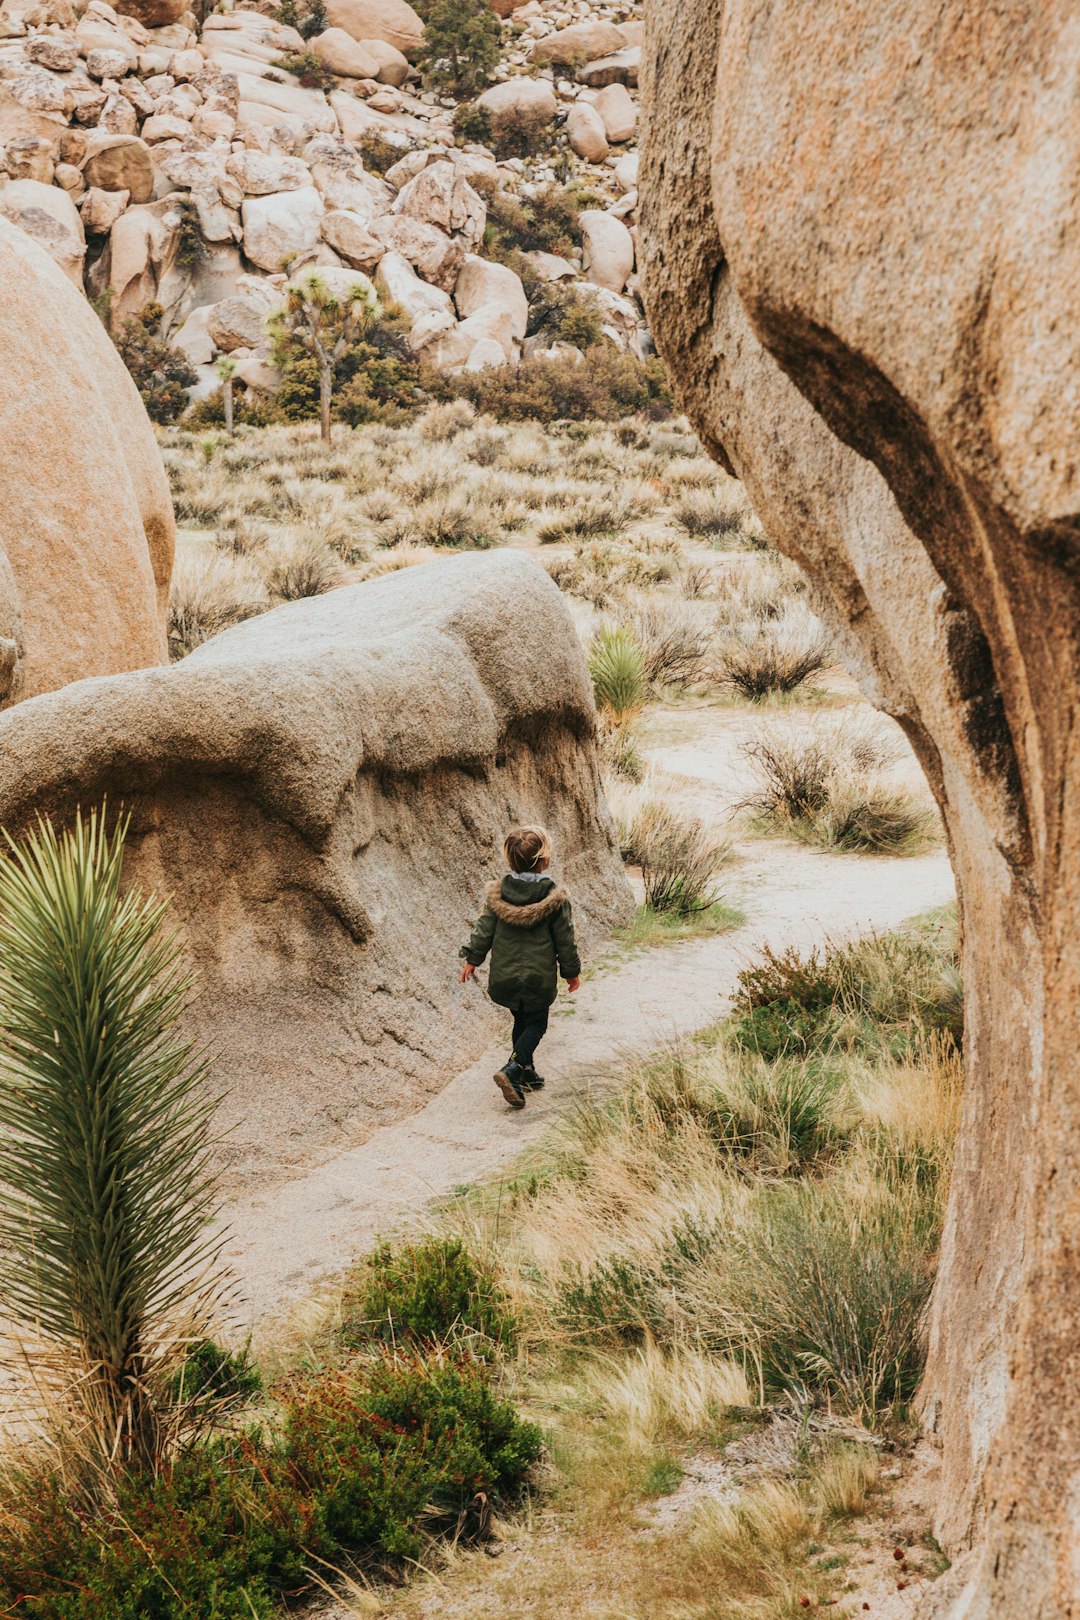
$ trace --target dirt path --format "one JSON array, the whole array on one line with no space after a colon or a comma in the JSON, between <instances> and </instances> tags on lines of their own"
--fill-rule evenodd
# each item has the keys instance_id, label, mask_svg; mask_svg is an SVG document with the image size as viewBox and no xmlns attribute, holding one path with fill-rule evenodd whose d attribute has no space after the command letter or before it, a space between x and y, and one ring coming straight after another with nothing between
<instances>
[{"instance_id":1,"label":"dirt path","mask_svg":"<svg viewBox=\"0 0 1080 1620\"><path fill-rule=\"evenodd\" d=\"M822 938L893 927L909 916L949 901L954 889L944 853L907 860L830 855L775 841L750 845L726 893L746 913L746 924L731 933L610 959L571 1002L562 997L542 1053L550 1086L517 1115L506 1109L490 1077L506 1056L505 1043L495 1044L420 1111L265 1196L237 1204L226 1215L232 1232L226 1253L242 1283L247 1323L261 1333L344 1268L378 1237L423 1222L426 1204L462 1184L493 1175L506 1166L582 1094L615 1081L624 1059L704 1027L725 1013L740 969L763 942L809 947ZM464 985L461 995L476 995L478 989Z\"/></svg>"}]
</instances>

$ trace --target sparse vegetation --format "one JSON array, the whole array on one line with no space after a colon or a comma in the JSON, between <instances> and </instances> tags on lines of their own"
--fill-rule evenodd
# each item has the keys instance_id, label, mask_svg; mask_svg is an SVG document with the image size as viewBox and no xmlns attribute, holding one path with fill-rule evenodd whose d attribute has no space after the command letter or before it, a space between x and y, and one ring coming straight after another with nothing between
<instances>
[{"instance_id":1,"label":"sparse vegetation","mask_svg":"<svg viewBox=\"0 0 1080 1620\"><path fill-rule=\"evenodd\" d=\"M126 319L113 334L113 340L139 392L151 420L160 424L170 424L178 420L188 404L187 390L197 381L196 374L184 355L168 346L159 334L164 312L160 305L150 303L137 315Z\"/></svg>"},{"instance_id":2,"label":"sparse vegetation","mask_svg":"<svg viewBox=\"0 0 1080 1620\"><path fill-rule=\"evenodd\" d=\"M938 814L926 797L891 781L882 772L889 756L878 739L862 728L818 725L808 730L770 729L743 745L759 781L759 790L744 803L765 826L815 844L852 851L901 855L920 853L940 837Z\"/></svg>"}]
</instances>

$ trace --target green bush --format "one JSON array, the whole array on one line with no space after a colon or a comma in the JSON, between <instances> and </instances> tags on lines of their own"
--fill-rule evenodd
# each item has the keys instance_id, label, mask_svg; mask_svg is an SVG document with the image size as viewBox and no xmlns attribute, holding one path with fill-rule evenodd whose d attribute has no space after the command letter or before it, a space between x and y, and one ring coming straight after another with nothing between
<instances>
[{"instance_id":1,"label":"green bush","mask_svg":"<svg viewBox=\"0 0 1080 1620\"><path fill-rule=\"evenodd\" d=\"M731 1025L732 1036L742 1046L770 1060L787 1055L804 1056L837 1048L849 1051L886 1051L899 1058L931 1033L945 1035L959 1048L963 1029L963 994L951 921L936 919L920 927L913 925L886 935L873 935L800 955L794 948L762 950L756 964L740 972Z\"/></svg>"},{"instance_id":2,"label":"green bush","mask_svg":"<svg viewBox=\"0 0 1080 1620\"><path fill-rule=\"evenodd\" d=\"M515 1490L542 1449L541 1433L496 1396L481 1362L383 1354L297 1388L285 1396L282 1436L274 1441L244 1434L182 1453L157 1478L137 1471L118 1476L114 1501L90 1518L74 1505L61 1479L46 1472L15 1481L0 1504L0 1611L40 1620L268 1620L281 1614L281 1599L304 1593L310 1564L353 1556L403 1561L418 1556L424 1535L443 1530L466 1536L483 1528L489 1503Z\"/></svg>"},{"instance_id":3,"label":"green bush","mask_svg":"<svg viewBox=\"0 0 1080 1620\"><path fill-rule=\"evenodd\" d=\"M506 1347L514 1341L514 1323L504 1295L489 1273L479 1267L460 1238L432 1238L420 1242L379 1246L370 1257L358 1288L347 1293L340 1336L343 1343L354 1348L376 1339L399 1344L433 1344L467 1333Z\"/></svg>"},{"instance_id":4,"label":"green bush","mask_svg":"<svg viewBox=\"0 0 1080 1620\"><path fill-rule=\"evenodd\" d=\"M452 117L452 127L457 143L464 145L473 144L488 145L492 137L492 120L488 109L476 102L461 102L454 110Z\"/></svg>"},{"instance_id":5,"label":"green bush","mask_svg":"<svg viewBox=\"0 0 1080 1620\"><path fill-rule=\"evenodd\" d=\"M579 196L572 188L549 185L538 189L533 195L514 196L506 192L499 192L490 200L485 228L484 247L488 257L500 259L508 252L544 251L564 255L572 251L581 241Z\"/></svg>"},{"instance_id":6,"label":"green bush","mask_svg":"<svg viewBox=\"0 0 1080 1620\"><path fill-rule=\"evenodd\" d=\"M420 1525L468 1534L483 1526L487 1497L508 1491L518 1484L543 1449L539 1429L518 1419L510 1405L497 1399L481 1364L383 1357L353 1373L322 1380L292 1403L286 1426L288 1460L316 1497L328 1541L339 1548L376 1550L392 1558L415 1559L421 1550Z\"/></svg>"},{"instance_id":7,"label":"green bush","mask_svg":"<svg viewBox=\"0 0 1080 1620\"><path fill-rule=\"evenodd\" d=\"M534 158L542 156L550 151L554 142L554 129L551 119L542 108L511 106L492 114L490 120L490 143L499 161Z\"/></svg>"},{"instance_id":8,"label":"green bush","mask_svg":"<svg viewBox=\"0 0 1080 1620\"><path fill-rule=\"evenodd\" d=\"M113 340L139 392L150 419L164 426L176 422L189 404L187 391L197 380L196 372L181 352L169 348L160 336L160 326L164 312L159 304L150 304L137 315L127 319L113 335Z\"/></svg>"},{"instance_id":9,"label":"green bush","mask_svg":"<svg viewBox=\"0 0 1080 1620\"><path fill-rule=\"evenodd\" d=\"M365 169L378 175L382 175L403 157L404 148L387 139L376 131L372 130L362 134L357 144Z\"/></svg>"},{"instance_id":10,"label":"green bush","mask_svg":"<svg viewBox=\"0 0 1080 1620\"><path fill-rule=\"evenodd\" d=\"M924 1362L923 1319L933 1280L940 1215L938 1192L913 1185L893 1189L877 1184L862 1188L843 1176L831 1180L773 1187L759 1193L753 1217L742 1221L733 1234L718 1322L732 1323L730 1336L719 1326L719 1348L757 1367L769 1394L830 1400L870 1418L882 1407L906 1403L914 1396Z\"/></svg>"},{"instance_id":11,"label":"green bush","mask_svg":"<svg viewBox=\"0 0 1080 1620\"><path fill-rule=\"evenodd\" d=\"M425 83L436 90L445 90L460 99L472 96L488 82L500 56L501 29L499 20L486 0L434 0L426 14L423 44L418 59Z\"/></svg>"},{"instance_id":12,"label":"green bush","mask_svg":"<svg viewBox=\"0 0 1080 1620\"><path fill-rule=\"evenodd\" d=\"M332 87L335 81L335 76L314 52L291 52L273 64L279 69L296 77L304 88L326 91Z\"/></svg>"},{"instance_id":13,"label":"green bush","mask_svg":"<svg viewBox=\"0 0 1080 1620\"><path fill-rule=\"evenodd\" d=\"M625 626L605 624L600 627L589 651L589 668L592 677L597 710L621 724L642 706L646 692L643 655L632 631Z\"/></svg>"},{"instance_id":14,"label":"green bush","mask_svg":"<svg viewBox=\"0 0 1080 1620\"><path fill-rule=\"evenodd\" d=\"M569 343L583 350L590 349L603 342L602 319L594 301L568 283L550 282L540 284L530 302L527 332L529 336L541 335L551 342L559 341Z\"/></svg>"},{"instance_id":15,"label":"green bush","mask_svg":"<svg viewBox=\"0 0 1080 1620\"><path fill-rule=\"evenodd\" d=\"M637 412L652 416L670 415L671 398L663 365L655 356L644 362L604 345L590 350L585 364L572 357L545 359L535 357L523 360L518 367L494 367L450 379L450 393L468 399L478 410L506 422L533 420L548 423L561 419L576 421L614 421Z\"/></svg>"}]
</instances>

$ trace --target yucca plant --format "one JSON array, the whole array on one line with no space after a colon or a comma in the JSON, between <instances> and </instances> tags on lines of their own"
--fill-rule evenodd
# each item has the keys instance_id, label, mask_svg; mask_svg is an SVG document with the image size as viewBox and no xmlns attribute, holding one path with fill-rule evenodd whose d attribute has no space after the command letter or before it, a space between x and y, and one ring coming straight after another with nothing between
<instances>
[{"instance_id":1,"label":"yucca plant","mask_svg":"<svg viewBox=\"0 0 1080 1620\"><path fill-rule=\"evenodd\" d=\"M191 998L190 979L180 966L177 939L161 927L168 902L120 890L126 820L108 831L102 810L58 834L47 821L18 843L9 839L0 877L0 1310L42 1367L60 1376L64 1407L79 1416L76 1451L95 1466L157 1467L172 1430L168 1385L188 1344L205 1335L209 1312L220 1292L215 1265L219 1242L208 1230L217 1205L209 1159L211 1103L201 1085L206 1067L176 1027Z\"/></svg>"},{"instance_id":2,"label":"yucca plant","mask_svg":"<svg viewBox=\"0 0 1080 1620\"><path fill-rule=\"evenodd\" d=\"M642 650L632 631L624 626L605 624L600 629L589 651L589 667L593 682L597 709L619 723L633 716L641 707L645 699L646 677Z\"/></svg>"}]
</instances>

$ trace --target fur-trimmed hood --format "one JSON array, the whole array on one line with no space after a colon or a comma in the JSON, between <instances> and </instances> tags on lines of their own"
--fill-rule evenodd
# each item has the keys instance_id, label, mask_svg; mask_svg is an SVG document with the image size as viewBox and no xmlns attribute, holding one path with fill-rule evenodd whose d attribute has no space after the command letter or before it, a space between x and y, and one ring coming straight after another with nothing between
<instances>
[{"instance_id":1,"label":"fur-trimmed hood","mask_svg":"<svg viewBox=\"0 0 1080 1620\"><path fill-rule=\"evenodd\" d=\"M514 879L510 875L502 880L490 883L486 892L487 903L498 920L516 927L531 928L550 920L558 913L569 898L567 891L559 885L555 884L537 900L516 902L504 896L503 889L505 884L513 885Z\"/></svg>"}]
</instances>

